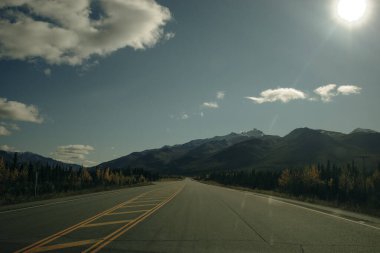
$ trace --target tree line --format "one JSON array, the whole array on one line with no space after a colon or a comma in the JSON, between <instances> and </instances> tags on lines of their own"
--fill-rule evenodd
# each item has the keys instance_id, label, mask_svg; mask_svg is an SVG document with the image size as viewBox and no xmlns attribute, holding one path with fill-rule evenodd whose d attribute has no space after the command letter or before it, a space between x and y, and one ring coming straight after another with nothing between
<instances>
[{"instance_id":1,"label":"tree line","mask_svg":"<svg viewBox=\"0 0 380 253\"><path fill-rule=\"evenodd\" d=\"M346 204L350 206L365 207L373 209L380 209L380 164L376 169L370 170L366 170L357 165L353 162L340 166L327 162L327 164L314 164L301 168L290 168L277 171L258 171L254 170L248 171L241 171L227 170L219 172L214 172L203 176L202 179L215 181L227 185L241 186L256 189L276 191L288 194L293 196L324 200L341 204Z\"/></svg>"},{"instance_id":2,"label":"tree line","mask_svg":"<svg viewBox=\"0 0 380 253\"><path fill-rule=\"evenodd\" d=\"M17 156L15 153L15 158L13 163L8 164L0 157L0 200L3 202L11 202L18 198L28 198L47 194L62 193L82 190L92 188L106 188L118 186L125 186L154 181L159 179L159 175L139 168L130 168L123 170L113 170L109 168L103 169L98 168L90 169L84 167L76 168L70 167L66 168L58 165L55 166L30 163L20 164L17 163Z\"/></svg>"}]
</instances>

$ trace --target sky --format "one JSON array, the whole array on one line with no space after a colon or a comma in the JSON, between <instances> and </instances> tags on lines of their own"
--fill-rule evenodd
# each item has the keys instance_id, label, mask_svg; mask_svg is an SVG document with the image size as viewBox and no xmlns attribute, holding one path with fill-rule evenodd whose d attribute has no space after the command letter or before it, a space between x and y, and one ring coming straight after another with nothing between
<instances>
[{"instance_id":1,"label":"sky","mask_svg":"<svg viewBox=\"0 0 380 253\"><path fill-rule=\"evenodd\" d=\"M284 136L295 128L306 127L348 133L359 127L380 131L380 65L379 2L368 0L362 19L350 22L339 14L337 0L308 1L304 0L132 0L1 0L0 5L0 149L11 151L29 151L59 160L92 166L136 151L183 143L194 139L205 138L258 128L267 134Z\"/></svg>"}]
</instances>

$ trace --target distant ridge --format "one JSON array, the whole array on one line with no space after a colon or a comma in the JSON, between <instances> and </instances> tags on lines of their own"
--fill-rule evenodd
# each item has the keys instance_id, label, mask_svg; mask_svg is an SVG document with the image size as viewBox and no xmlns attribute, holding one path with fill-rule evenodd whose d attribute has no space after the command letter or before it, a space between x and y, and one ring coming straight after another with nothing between
<instances>
[{"instance_id":1,"label":"distant ridge","mask_svg":"<svg viewBox=\"0 0 380 253\"><path fill-rule=\"evenodd\" d=\"M12 164L15 154L17 154L17 161L18 165L22 164L26 164L30 163L35 165L37 164L44 165L48 165L53 167L58 166L64 168L79 168L80 166L76 164L70 164L55 160L54 159L45 157L34 153L28 152L13 152L0 150L0 157L4 159L4 161L8 164Z\"/></svg>"},{"instance_id":2,"label":"distant ridge","mask_svg":"<svg viewBox=\"0 0 380 253\"><path fill-rule=\"evenodd\" d=\"M233 170L242 169L282 169L286 167L300 167L314 163L325 163L329 161L338 164L346 164L356 160L361 161L359 157L366 156L366 166L373 169L380 164L380 133L372 130L358 128L348 134L332 131L311 129L306 127L296 129L283 137L268 135L259 130L255 129L246 132L236 133L204 139L193 140L183 144L136 152L98 165L101 169L107 167L123 169L131 167L138 167L170 174L193 174L222 169L229 169Z\"/></svg>"},{"instance_id":3,"label":"distant ridge","mask_svg":"<svg viewBox=\"0 0 380 253\"><path fill-rule=\"evenodd\" d=\"M193 140L186 143L138 152L134 152L128 155L100 164L95 167L118 169L141 168L166 174L193 174L206 173L210 171L226 169L233 170L245 170L249 169L272 170L301 167L315 163L324 163L329 162L342 165L355 161L360 165L364 156L366 160L365 165L367 169L380 167L380 133L374 130L358 128L348 134L337 132L304 127L295 129L283 137L265 134L261 131L256 129L238 133L232 133L222 136L217 136L210 138ZM78 164L69 164L29 152L17 152L18 164L27 163L65 167L80 168ZM8 164L12 164L15 152L0 151L0 155Z\"/></svg>"}]
</instances>

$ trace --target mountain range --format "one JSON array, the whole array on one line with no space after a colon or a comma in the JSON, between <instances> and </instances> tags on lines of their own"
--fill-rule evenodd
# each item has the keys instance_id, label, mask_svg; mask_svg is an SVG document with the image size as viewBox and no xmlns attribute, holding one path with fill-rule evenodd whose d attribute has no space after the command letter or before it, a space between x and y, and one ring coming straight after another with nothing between
<instances>
[{"instance_id":1,"label":"mountain range","mask_svg":"<svg viewBox=\"0 0 380 253\"><path fill-rule=\"evenodd\" d=\"M262 131L255 129L246 132L236 133L204 139L198 139L182 144L137 152L100 164L95 167L116 169L141 168L166 174L185 174L189 175L224 169L238 170L253 169L264 170L302 167L314 163L325 163L329 161L338 165L350 163L354 160L358 164L370 169L380 166L380 133L372 130L358 128L348 134L323 130L316 130L308 128L298 128L283 137L272 135L266 135ZM17 159L19 163L47 164L53 166L80 168L79 165L69 164L28 152L20 152ZM14 152L0 151L0 156L9 164L13 163Z\"/></svg>"},{"instance_id":2,"label":"mountain range","mask_svg":"<svg viewBox=\"0 0 380 253\"><path fill-rule=\"evenodd\" d=\"M372 130L358 128L348 134L330 131L305 128L297 128L284 137L267 135L256 129L247 132L233 133L223 136L218 136L211 138L194 140L181 145L167 146L160 148L137 152L97 165L101 168L133 168L138 167L170 174L195 174L213 170L226 169L282 169L288 167L301 167L315 163L324 163L328 161L340 165L349 163L353 160L368 168L376 168L380 162L380 133Z\"/></svg>"},{"instance_id":3,"label":"mountain range","mask_svg":"<svg viewBox=\"0 0 380 253\"><path fill-rule=\"evenodd\" d=\"M36 165L47 165L53 167L59 166L59 167L63 168L67 168L72 167L70 168L78 169L80 166L76 164L70 164L59 161L33 153L29 152L13 152L0 150L0 158L2 158L6 164L12 165L14 162L15 154L17 154L16 162L18 165L22 164L26 164L30 163Z\"/></svg>"}]
</instances>

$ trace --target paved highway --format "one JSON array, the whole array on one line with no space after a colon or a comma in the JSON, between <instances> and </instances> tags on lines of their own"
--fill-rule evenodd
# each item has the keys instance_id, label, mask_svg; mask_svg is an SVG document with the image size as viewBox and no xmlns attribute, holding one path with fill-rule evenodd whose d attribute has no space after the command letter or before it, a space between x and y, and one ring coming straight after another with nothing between
<instances>
[{"instance_id":1,"label":"paved highway","mask_svg":"<svg viewBox=\"0 0 380 253\"><path fill-rule=\"evenodd\" d=\"M170 182L162 182L152 185L58 200L51 200L38 205L33 203L9 210L0 211L0 252L187 252L380 252L380 219L361 215L347 216L347 212L341 212L340 216L336 215L333 210L313 205L306 205L256 194L209 185L187 179L182 181Z\"/></svg>"}]
</instances>

